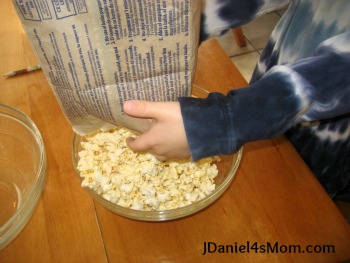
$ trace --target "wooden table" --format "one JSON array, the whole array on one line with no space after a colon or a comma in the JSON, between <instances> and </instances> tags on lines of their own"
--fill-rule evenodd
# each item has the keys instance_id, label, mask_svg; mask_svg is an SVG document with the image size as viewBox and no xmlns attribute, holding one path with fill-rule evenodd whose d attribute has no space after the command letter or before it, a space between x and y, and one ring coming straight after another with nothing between
<instances>
[{"instance_id":1,"label":"wooden table","mask_svg":"<svg viewBox=\"0 0 350 263\"><path fill-rule=\"evenodd\" d=\"M283 137L251 143L245 145L243 159L235 179L224 195L214 204L200 213L190 217L170 222L156 223L140 222L123 218L106 210L94 202L80 186L72 165L71 156L73 131L61 112L58 104L41 71L10 78L0 77L0 102L18 108L30 116L42 133L46 146L48 161L47 181L42 196L30 221L17 238L0 253L0 262L66 262L187 262L192 263L203 262L338 262L350 258L350 228L341 214L288 141ZM9 0L0 1L0 15L1 19L0 32L0 73L35 65L37 62ZM213 40L201 45L195 83L208 90L225 92L231 88L245 86L246 83L216 42ZM242 253L207 253L203 256L204 242L215 242L217 246L222 245L238 246L247 244L260 246L277 242L282 250L298 245L303 249L308 245L312 245L319 249L325 245L333 245L336 253L304 253L282 252L258 253L251 249Z\"/></svg>"}]
</instances>

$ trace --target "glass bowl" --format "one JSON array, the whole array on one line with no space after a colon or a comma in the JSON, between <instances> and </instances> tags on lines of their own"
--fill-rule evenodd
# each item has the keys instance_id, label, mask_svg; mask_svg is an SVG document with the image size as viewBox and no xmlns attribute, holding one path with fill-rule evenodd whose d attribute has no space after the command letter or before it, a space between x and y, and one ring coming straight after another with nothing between
<instances>
[{"instance_id":1,"label":"glass bowl","mask_svg":"<svg viewBox=\"0 0 350 263\"><path fill-rule=\"evenodd\" d=\"M46 176L46 169L47 165L46 156L44 145L40 132L33 122L24 114L18 110L0 103L0 209L0 250L10 243L21 231L25 226L30 218L35 208L43 188Z\"/></svg>"},{"instance_id":2,"label":"glass bowl","mask_svg":"<svg viewBox=\"0 0 350 263\"><path fill-rule=\"evenodd\" d=\"M232 181L235 175L242 157L242 148L237 153L230 155L224 155L220 156L220 161L213 162L217 165L219 171L218 175L215 179L216 188L210 195L189 205L179 208L161 211L143 211L126 208L113 203L105 199L94 191L87 187L85 188L94 200L108 210L121 216L142 221L164 221L176 219L188 216L197 212L207 207L219 198L225 191ZM77 168L79 157L79 153L82 149L81 142L86 139L82 136L75 134L73 140L73 164L79 179L82 183L83 178L81 177ZM192 92L192 97L206 97L208 93L205 89L195 86Z\"/></svg>"}]
</instances>

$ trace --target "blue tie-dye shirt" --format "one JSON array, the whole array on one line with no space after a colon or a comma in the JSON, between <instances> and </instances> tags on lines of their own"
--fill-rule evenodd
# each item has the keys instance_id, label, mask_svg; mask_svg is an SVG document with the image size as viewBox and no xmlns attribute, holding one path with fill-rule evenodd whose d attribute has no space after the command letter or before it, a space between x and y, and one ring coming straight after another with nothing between
<instances>
[{"instance_id":1,"label":"blue tie-dye shirt","mask_svg":"<svg viewBox=\"0 0 350 263\"><path fill-rule=\"evenodd\" d=\"M180 104L192 158L196 159L215 154L228 154L237 151L244 143L284 134L289 138L331 197L350 201L350 51L350 0L294 0L290 1L266 0L207 0L203 16L202 37L205 38L221 34L230 28L239 26L266 12L274 10L289 3L288 8L274 30L261 56L248 87L231 91L227 94L211 93L207 99L180 98Z\"/></svg>"}]
</instances>

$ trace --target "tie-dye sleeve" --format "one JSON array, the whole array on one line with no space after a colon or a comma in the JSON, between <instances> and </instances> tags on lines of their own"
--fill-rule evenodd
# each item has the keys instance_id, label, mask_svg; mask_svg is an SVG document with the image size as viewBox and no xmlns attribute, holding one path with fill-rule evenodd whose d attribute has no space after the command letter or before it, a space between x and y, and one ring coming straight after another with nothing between
<instances>
[{"instance_id":1,"label":"tie-dye sleeve","mask_svg":"<svg viewBox=\"0 0 350 263\"><path fill-rule=\"evenodd\" d=\"M289 4L290 0L205 0L204 3L202 18L201 36L202 40L212 36L217 36L223 33L229 29L237 27L247 23L261 15L283 7Z\"/></svg>"},{"instance_id":2,"label":"tie-dye sleeve","mask_svg":"<svg viewBox=\"0 0 350 263\"><path fill-rule=\"evenodd\" d=\"M322 43L315 52L315 56L299 60L291 65L291 69L302 77L301 83L309 83L310 88L303 90L303 86L300 87L299 97L304 98L310 105L308 111L303 114L303 120L310 121L330 118L342 115L350 112L350 76L349 72L350 68L350 31L331 38Z\"/></svg>"},{"instance_id":3,"label":"tie-dye sleeve","mask_svg":"<svg viewBox=\"0 0 350 263\"><path fill-rule=\"evenodd\" d=\"M345 114L350 112L350 76L349 72L350 64L350 53L338 43L350 39L350 33L346 33L333 39L327 46L327 41L318 48L314 57L303 59L290 65L283 65L275 66L260 79L248 87L230 91L226 96L218 93L211 93L207 99L180 98L181 109L187 136L189 143L192 157L196 160L203 157L218 154L229 154L235 152L246 142L269 138L282 134L299 122L320 120Z\"/></svg>"}]
</instances>

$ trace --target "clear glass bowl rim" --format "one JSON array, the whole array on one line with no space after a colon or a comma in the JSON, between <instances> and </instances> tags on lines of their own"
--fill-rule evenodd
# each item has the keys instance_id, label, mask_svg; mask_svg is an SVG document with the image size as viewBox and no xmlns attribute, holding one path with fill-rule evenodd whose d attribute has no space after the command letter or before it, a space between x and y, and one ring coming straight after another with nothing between
<instances>
[{"instance_id":1,"label":"clear glass bowl rim","mask_svg":"<svg viewBox=\"0 0 350 263\"><path fill-rule=\"evenodd\" d=\"M40 160L38 168L36 175L36 179L27 197L22 204L9 220L2 226L0 228L0 250L4 248L8 244L19 234L26 224L31 216L37 203L40 196L45 183L47 166L47 161L45 147L43 139L39 130L33 121L25 114L19 110L6 104L0 103L0 115L14 119L30 130L35 138L40 150Z\"/></svg>"}]
</instances>

